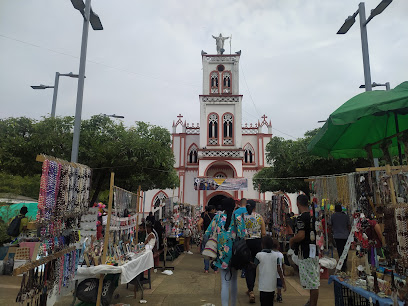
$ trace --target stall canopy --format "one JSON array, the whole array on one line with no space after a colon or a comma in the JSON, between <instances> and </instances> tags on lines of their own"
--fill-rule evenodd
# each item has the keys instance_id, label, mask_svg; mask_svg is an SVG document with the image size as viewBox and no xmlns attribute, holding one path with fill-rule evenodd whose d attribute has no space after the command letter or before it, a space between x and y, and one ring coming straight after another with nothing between
<instances>
[{"instance_id":1,"label":"stall canopy","mask_svg":"<svg viewBox=\"0 0 408 306\"><path fill-rule=\"evenodd\" d=\"M345 158L368 157L367 152L368 147L372 148L373 157L380 157L384 154L380 147L384 140L388 139L392 142L390 152L393 155L398 155L398 148L396 137L391 137L398 133L397 129L400 133L408 130L408 82L404 82L389 91L372 91L362 93L350 99L331 114L324 125L308 146L308 149L312 154L324 157Z\"/></svg>"}]
</instances>

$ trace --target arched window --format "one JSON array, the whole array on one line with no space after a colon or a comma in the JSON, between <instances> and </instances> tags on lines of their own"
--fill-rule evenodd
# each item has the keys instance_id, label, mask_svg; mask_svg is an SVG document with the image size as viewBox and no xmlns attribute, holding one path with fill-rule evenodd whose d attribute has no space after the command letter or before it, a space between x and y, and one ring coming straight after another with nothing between
<instances>
[{"instance_id":1,"label":"arched window","mask_svg":"<svg viewBox=\"0 0 408 306\"><path fill-rule=\"evenodd\" d=\"M245 151L244 156L244 163L247 164L251 164L255 163L255 153L253 147L248 143L244 148Z\"/></svg>"},{"instance_id":2,"label":"arched window","mask_svg":"<svg viewBox=\"0 0 408 306\"><path fill-rule=\"evenodd\" d=\"M223 86L222 93L225 94L230 94L232 92L231 89L231 73L229 71L225 71L224 73L223 71Z\"/></svg>"},{"instance_id":3,"label":"arched window","mask_svg":"<svg viewBox=\"0 0 408 306\"><path fill-rule=\"evenodd\" d=\"M211 145L217 145L218 143L218 116L216 113L212 113L209 115L208 130L208 137L209 139L208 144Z\"/></svg>"},{"instance_id":4,"label":"arched window","mask_svg":"<svg viewBox=\"0 0 408 306\"><path fill-rule=\"evenodd\" d=\"M188 154L188 163L194 164L198 163L198 150L197 146L194 145L189 149Z\"/></svg>"},{"instance_id":5,"label":"arched window","mask_svg":"<svg viewBox=\"0 0 408 306\"><path fill-rule=\"evenodd\" d=\"M227 113L223 115L223 144L226 145L232 145L233 143L233 118L232 114Z\"/></svg>"},{"instance_id":6,"label":"arched window","mask_svg":"<svg viewBox=\"0 0 408 306\"><path fill-rule=\"evenodd\" d=\"M160 207L161 204L164 204L165 200L168 198L166 194L162 191L159 191L154 198L152 203L154 208L156 208Z\"/></svg>"},{"instance_id":7,"label":"arched window","mask_svg":"<svg viewBox=\"0 0 408 306\"><path fill-rule=\"evenodd\" d=\"M226 174L222 172L219 172L215 174L214 177L214 178L218 179L222 179L227 178L227 175Z\"/></svg>"},{"instance_id":8,"label":"arched window","mask_svg":"<svg viewBox=\"0 0 408 306\"><path fill-rule=\"evenodd\" d=\"M219 88L219 73L216 71L212 71L210 75L210 93L213 94L218 94L220 93Z\"/></svg>"}]
</instances>

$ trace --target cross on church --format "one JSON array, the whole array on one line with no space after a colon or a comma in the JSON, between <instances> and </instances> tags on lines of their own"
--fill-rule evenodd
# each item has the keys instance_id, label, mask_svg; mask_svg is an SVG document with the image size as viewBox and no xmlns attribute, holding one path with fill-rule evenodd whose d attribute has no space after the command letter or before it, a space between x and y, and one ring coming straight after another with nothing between
<instances>
[{"instance_id":1,"label":"cross on church","mask_svg":"<svg viewBox=\"0 0 408 306\"><path fill-rule=\"evenodd\" d=\"M177 116L179 119L180 121L182 117L183 118L184 117L180 114Z\"/></svg>"},{"instance_id":2,"label":"cross on church","mask_svg":"<svg viewBox=\"0 0 408 306\"><path fill-rule=\"evenodd\" d=\"M266 121L266 118L269 118L264 114L261 118L264 120L262 121Z\"/></svg>"}]
</instances>

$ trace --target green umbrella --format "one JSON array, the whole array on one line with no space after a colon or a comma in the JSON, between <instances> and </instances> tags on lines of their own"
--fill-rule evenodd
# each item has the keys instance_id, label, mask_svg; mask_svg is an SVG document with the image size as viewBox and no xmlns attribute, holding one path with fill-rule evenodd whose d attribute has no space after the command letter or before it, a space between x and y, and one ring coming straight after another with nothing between
<instances>
[{"instance_id":1,"label":"green umbrella","mask_svg":"<svg viewBox=\"0 0 408 306\"><path fill-rule=\"evenodd\" d=\"M386 139L391 139L392 143L390 151L392 155L398 155L398 145L395 137L390 138L397 133L397 125L399 133L408 129L408 82L403 82L392 90L386 91L370 91L362 93L350 99L331 114L324 125L308 146L308 149L312 154L324 157L331 156L335 158L347 158L368 157L366 147L372 145L372 149L373 157L380 157L384 154L380 148L381 142Z\"/></svg>"}]
</instances>

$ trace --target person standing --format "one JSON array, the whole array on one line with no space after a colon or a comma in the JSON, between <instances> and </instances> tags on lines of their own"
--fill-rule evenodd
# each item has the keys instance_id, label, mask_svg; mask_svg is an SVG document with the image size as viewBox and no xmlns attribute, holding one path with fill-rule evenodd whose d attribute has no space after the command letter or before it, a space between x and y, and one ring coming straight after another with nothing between
<instances>
[{"instance_id":1,"label":"person standing","mask_svg":"<svg viewBox=\"0 0 408 306\"><path fill-rule=\"evenodd\" d=\"M240 202L240 205L234 212L235 215L241 215L243 213L247 213L247 209L246 207L247 203L247 199L246 198L242 198Z\"/></svg>"},{"instance_id":2,"label":"person standing","mask_svg":"<svg viewBox=\"0 0 408 306\"><path fill-rule=\"evenodd\" d=\"M210 224L215 215L216 211L215 207L212 205L210 205L205 207L205 212L202 213L201 216L200 220L198 221L197 225L199 232L204 231L204 234ZM204 260L204 273L209 273L210 261L209 259L205 257ZM200 251L201 252L203 251L208 240L207 236L203 235ZM218 272L218 268L214 267L214 272L216 273Z\"/></svg>"},{"instance_id":3,"label":"person standing","mask_svg":"<svg viewBox=\"0 0 408 306\"><path fill-rule=\"evenodd\" d=\"M366 225L364 231L367 236L370 243L368 251L368 260L372 263L377 261L377 255L381 257L383 257L382 247L385 246L385 242L380 225L377 222L374 218L368 219L367 217L366 221L368 225L367 227Z\"/></svg>"},{"instance_id":4,"label":"person standing","mask_svg":"<svg viewBox=\"0 0 408 306\"><path fill-rule=\"evenodd\" d=\"M275 243L277 247L277 241L274 241L271 236L264 236L262 239L262 244L263 248L262 251L256 254L255 264L259 266L259 277L258 286L260 293L260 300L261 306L273 306L274 302L274 298L275 292L277 288L277 283L278 277L281 281L281 285L285 292L286 290L286 286L284 277L283 272L281 269L281 263L277 252L271 251L273 250Z\"/></svg>"},{"instance_id":5,"label":"person standing","mask_svg":"<svg viewBox=\"0 0 408 306\"><path fill-rule=\"evenodd\" d=\"M246 229L246 235L245 237L247 245L251 252L251 262L254 262L256 254L262 250L262 242L261 238L266 235L265 224L262 216L255 211L256 206L256 202L252 200L248 200L246 208L247 212L244 216L245 223ZM246 268L245 275L247 287L247 294L249 297L249 303L255 303L255 296L253 291L255 283L256 277L256 266L250 264Z\"/></svg>"},{"instance_id":6,"label":"person standing","mask_svg":"<svg viewBox=\"0 0 408 306\"><path fill-rule=\"evenodd\" d=\"M157 250L157 242L156 244L157 238L154 232L153 233L153 228L152 224L148 221L147 221L145 226L146 228L146 234L145 245L149 247L148 248L154 252L158 251Z\"/></svg>"},{"instance_id":7,"label":"person standing","mask_svg":"<svg viewBox=\"0 0 408 306\"><path fill-rule=\"evenodd\" d=\"M247 200L246 198L242 198L240 201L239 207L234 211L234 215L238 215L247 214L247 210L246 206L247 204ZM241 278L246 278L246 270L244 267L241 271Z\"/></svg>"},{"instance_id":8,"label":"person standing","mask_svg":"<svg viewBox=\"0 0 408 306\"><path fill-rule=\"evenodd\" d=\"M152 224L156 223L155 222L155 218L152 213L153 212L149 212L149 215L147 216L146 221L148 221Z\"/></svg>"},{"instance_id":9,"label":"person standing","mask_svg":"<svg viewBox=\"0 0 408 306\"><path fill-rule=\"evenodd\" d=\"M160 221L155 221L153 228L155 231L155 232L157 235L159 243L159 250L163 249L164 246L163 241L163 237L164 229L162 224L162 220L158 220Z\"/></svg>"},{"instance_id":10,"label":"person standing","mask_svg":"<svg viewBox=\"0 0 408 306\"><path fill-rule=\"evenodd\" d=\"M291 248L294 248L295 254L298 255L299 261L299 270L300 282L304 289L310 290L310 300L304 305L317 306L317 301L318 301L320 281L320 273L317 250L315 242L315 232L313 218L310 214L309 209L309 204L308 197L304 194L302 194L297 197L297 205L300 214L297 218L296 231L296 235L290 239L289 244Z\"/></svg>"},{"instance_id":11,"label":"person standing","mask_svg":"<svg viewBox=\"0 0 408 306\"><path fill-rule=\"evenodd\" d=\"M335 207L335 213L331 217L330 223L332 228L333 236L335 241L338 254L339 258L341 257L349 235L350 223L349 218L342 210L342 206L338 204ZM346 273L347 267L347 255L341 270Z\"/></svg>"},{"instance_id":12,"label":"person standing","mask_svg":"<svg viewBox=\"0 0 408 306\"><path fill-rule=\"evenodd\" d=\"M28 209L26 206L22 206L20 210L20 213L11 221L7 230L7 234L13 238L12 242L10 243L14 244L18 243L18 241L17 237L22 233L26 232L27 230L28 223L28 219L26 216Z\"/></svg>"},{"instance_id":13,"label":"person standing","mask_svg":"<svg viewBox=\"0 0 408 306\"><path fill-rule=\"evenodd\" d=\"M273 246L272 251L276 253L278 257L279 263L279 265L282 271L282 272L284 276L284 257L282 253L281 253L279 249L279 245L278 241L274 239L273 242ZM284 285L284 279L281 278L279 274L277 276L276 290L277 288L277 296L276 301L280 303L284 302L283 301L282 296L282 289L284 289L283 283Z\"/></svg>"},{"instance_id":14,"label":"person standing","mask_svg":"<svg viewBox=\"0 0 408 306\"><path fill-rule=\"evenodd\" d=\"M245 222L241 215L234 215L235 201L231 198L224 198L222 204L223 212L216 215L211 222L205 233L206 237L211 237L214 232L217 233L217 257L214 264L221 270L221 298L223 306L228 306L230 300L232 306L235 306L237 301L237 270L228 267L232 256L232 247L236 238L245 238Z\"/></svg>"},{"instance_id":15,"label":"person standing","mask_svg":"<svg viewBox=\"0 0 408 306\"><path fill-rule=\"evenodd\" d=\"M190 249L191 245L190 245L192 234L192 227L191 220L189 217L185 217L184 220L184 227L183 231L184 243L184 253L192 255L193 253Z\"/></svg>"}]
</instances>

